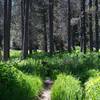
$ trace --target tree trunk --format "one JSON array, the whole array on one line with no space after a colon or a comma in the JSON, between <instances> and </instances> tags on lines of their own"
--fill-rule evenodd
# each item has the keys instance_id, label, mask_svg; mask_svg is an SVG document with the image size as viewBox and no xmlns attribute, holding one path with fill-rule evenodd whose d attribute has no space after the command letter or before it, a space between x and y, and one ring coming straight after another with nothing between
<instances>
[{"instance_id":1,"label":"tree trunk","mask_svg":"<svg viewBox=\"0 0 100 100\"><path fill-rule=\"evenodd\" d=\"M21 0L21 26L22 38L22 50L23 48L23 44L24 32L24 28L25 24L24 26L25 20L25 0Z\"/></svg>"},{"instance_id":2,"label":"tree trunk","mask_svg":"<svg viewBox=\"0 0 100 100\"><path fill-rule=\"evenodd\" d=\"M11 12L12 4L12 0L5 0L4 3L4 40L3 53L4 51L3 56L3 60L7 61L9 58L10 54L9 50L10 52L10 34L11 20Z\"/></svg>"},{"instance_id":3,"label":"tree trunk","mask_svg":"<svg viewBox=\"0 0 100 100\"><path fill-rule=\"evenodd\" d=\"M29 53L31 56L32 52L32 36L31 38L32 34L30 27L29 29ZM31 27L30 24L29 26Z\"/></svg>"},{"instance_id":4,"label":"tree trunk","mask_svg":"<svg viewBox=\"0 0 100 100\"><path fill-rule=\"evenodd\" d=\"M89 12L89 28L90 40L90 51L93 51L93 36L92 23L92 14L93 13ZM91 12L92 6L92 0L89 0L89 8Z\"/></svg>"},{"instance_id":5,"label":"tree trunk","mask_svg":"<svg viewBox=\"0 0 100 100\"><path fill-rule=\"evenodd\" d=\"M30 0L29 15L29 20L30 18L29 23L29 52L30 56L32 53L32 23L31 18L32 20L31 12L33 8L32 7L32 0Z\"/></svg>"},{"instance_id":6,"label":"tree trunk","mask_svg":"<svg viewBox=\"0 0 100 100\"><path fill-rule=\"evenodd\" d=\"M32 52L32 28L31 21L29 21L29 53L31 56ZM30 15L30 17L31 17L31 16Z\"/></svg>"},{"instance_id":7,"label":"tree trunk","mask_svg":"<svg viewBox=\"0 0 100 100\"><path fill-rule=\"evenodd\" d=\"M71 10L70 5L70 0L68 0L68 52L71 52L71 12L70 14Z\"/></svg>"},{"instance_id":8,"label":"tree trunk","mask_svg":"<svg viewBox=\"0 0 100 100\"><path fill-rule=\"evenodd\" d=\"M25 9L26 7L25 14L25 22L24 26L25 24L24 28L24 32L23 45L23 59L25 59L28 55L28 41L29 33L28 29L29 19L29 10L30 0L26 0L25 2L27 3L25 3L26 5Z\"/></svg>"},{"instance_id":9,"label":"tree trunk","mask_svg":"<svg viewBox=\"0 0 100 100\"><path fill-rule=\"evenodd\" d=\"M9 0L8 7L8 22L7 20L8 24L8 33L7 31L8 37L7 35L8 41L8 57L10 57L10 50L9 52L10 48L10 35L11 23L11 16L12 4L12 0Z\"/></svg>"},{"instance_id":10,"label":"tree trunk","mask_svg":"<svg viewBox=\"0 0 100 100\"><path fill-rule=\"evenodd\" d=\"M3 60L8 60L8 53L7 42L8 44L7 37L7 0L4 0L4 37L3 35L4 39L3 50L4 55L3 53Z\"/></svg>"},{"instance_id":11,"label":"tree trunk","mask_svg":"<svg viewBox=\"0 0 100 100\"><path fill-rule=\"evenodd\" d=\"M44 34L44 48L45 52L49 51L47 49L47 38L46 25L46 10L47 9L43 8L43 22Z\"/></svg>"},{"instance_id":12,"label":"tree trunk","mask_svg":"<svg viewBox=\"0 0 100 100\"><path fill-rule=\"evenodd\" d=\"M82 24L83 18L83 5L82 7L83 1L81 0L81 22L80 35L80 44L81 52L83 52L83 22Z\"/></svg>"},{"instance_id":13,"label":"tree trunk","mask_svg":"<svg viewBox=\"0 0 100 100\"><path fill-rule=\"evenodd\" d=\"M99 22L98 17L98 0L95 0L95 5L96 9L95 14L95 26L96 38L96 50L98 53L99 49L99 32L98 28L99 30L99 25L98 20Z\"/></svg>"},{"instance_id":14,"label":"tree trunk","mask_svg":"<svg viewBox=\"0 0 100 100\"><path fill-rule=\"evenodd\" d=\"M0 61L2 58L2 48L1 50L2 46L2 40L3 38L0 32Z\"/></svg>"},{"instance_id":15,"label":"tree trunk","mask_svg":"<svg viewBox=\"0 0 100 100\"><path fill-rule=\"evenodd\" d=\"M73 25L72 30L72 45L74 51L75 49L76 40L75 42L76 39L76 35L77 29L77 25Z\"/></svg>"},{"instance_id":16,"label":"tree trunk","mask_svg":"<svg viewBox=\"0 0 100 100\"><path fill-rule=\"evenodd\" d=\"M81 14L82 12L81 19L81 49L85 50L84 51L85 54L86 52L86 31L85 18L85 2L87 1L83 0L81 2Z\"/></svg>"},{"instance_id":17,"label":"tree trunk","mask_svg":"<svg viewBox=\"0 0 100 100\"><path fill-rule=\"evenodd\" d=\"M54 51L54 44L53 31L53 3L54 1L53 0L49 0L49 35L50 47L50 53L52 54Z\"/></svg>"}]
</instances>

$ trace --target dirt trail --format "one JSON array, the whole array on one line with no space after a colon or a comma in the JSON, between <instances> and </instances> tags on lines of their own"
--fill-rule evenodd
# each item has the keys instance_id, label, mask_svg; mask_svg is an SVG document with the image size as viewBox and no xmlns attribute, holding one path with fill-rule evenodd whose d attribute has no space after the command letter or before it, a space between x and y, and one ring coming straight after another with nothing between
<instances>
[{"instance_id":1,"label":"dirt trail","mask_svg":"<svg viewBox=\"0 0 100 100\"><path fill-rule=\"evenodd\" d=\"M50 89L44 89L44 91L43 91L40 99L38 100L51 100L51 95L50 97L51 91Z\"/></svg>"}]
</instances>

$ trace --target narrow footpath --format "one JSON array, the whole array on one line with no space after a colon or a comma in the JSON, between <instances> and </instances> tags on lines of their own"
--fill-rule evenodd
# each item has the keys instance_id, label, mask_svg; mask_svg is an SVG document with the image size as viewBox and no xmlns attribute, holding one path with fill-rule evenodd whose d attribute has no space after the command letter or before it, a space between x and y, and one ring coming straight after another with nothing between
<instances>
[{"instance_id":1,"label":"narrow footpath","mask_svg":"<svg viewBox=\"0 0 100 100\"><path fill-rule=\"evenodd\" d=\"M52 82L49 78L49 80L46 80L44 83L45 87L41 95L39 100L51 100L51 86L52 88L53 80Z\"/></svg>"},{"instance_id":2,"label":"narrow footpath","mask_svg":"<svg viewBox=\"0 0 100 100\"><path fill-rule=\"evenodd\" d=\"M49 89L44 89L44 91L43 91L41 96L39 100L51 100L51 90Z\"/></svg>"}]
</instances>

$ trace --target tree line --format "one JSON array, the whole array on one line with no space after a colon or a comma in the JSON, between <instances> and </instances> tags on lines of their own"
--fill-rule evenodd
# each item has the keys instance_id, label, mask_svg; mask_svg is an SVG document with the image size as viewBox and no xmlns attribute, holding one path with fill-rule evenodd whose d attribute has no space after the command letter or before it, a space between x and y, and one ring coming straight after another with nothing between
<instances>
[{"instance_id":1,"label":"tree line","mask_svg":"<svg viewBox=\"0 0 100 100\"><path fill-rule=\"evenodd\" d=\"M30 53L31 54L32 54L32 50L31 27L31 23L30 19L32 16L31 17L32 5L32 0L21 0L21 23L22 41L22 58L25 59L28 55ZM51 54L55 51L54 46L54 30L53 32L54 24L53 22L54 18L54 0L48 0L48 5L47 7L44 0L42 0L42 4L41 2L42 7L42 11L43 19L42 18L43 23L44 39L44 51L47 52L48 52L48 50ZM3 60L7 61L10 57L10 36L11 22L12 8L12 4L13 6L12 0L4 0L4 26L3 43ZM86 39L86 10L86 0L81 0L81 18L80 36L81 36L80 40L80 44L81 52L87 53L86 52L87 48ZM74 48L75 44L74 45L75 40L73 39L71 39L71 38L73 34L71 30L71 2L72 1L68 0L67 3L66 7L68 8L68 24L66 28L67 28L68 32L67 31L68 37L68 48L67 46L68 52L71 52L72 50L72 45ZM96 48L95 46L97 53L99 50L99 30L98 13L98 0L95 0L95 32L96 44ZM90 47L90 51L93 51L93 32L92 13L89 13L89 29ZM48 18L49 30L49 34L48 34L47 33L46 22L47 12L48 14ZM93 0L89 0L89 9L91 9L93 5ZM47 42L49 38L49 50L48 49L48 44ZM1 35L0 38L1 36L0 41L1 39L0 44L1 44L2 39ZM47 39L47 34L48 36L48 38ZM48 12L47 10L48 8ZM29 51L30 51L29 53L28 52Z\"/></svg>"}]
</instances>

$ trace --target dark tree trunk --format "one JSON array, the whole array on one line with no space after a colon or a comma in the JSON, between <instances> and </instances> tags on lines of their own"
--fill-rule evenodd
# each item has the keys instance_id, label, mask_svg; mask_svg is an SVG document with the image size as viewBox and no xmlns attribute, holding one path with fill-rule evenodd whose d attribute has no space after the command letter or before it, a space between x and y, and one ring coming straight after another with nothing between
<instances>
[{"instance_id":1,"label":"dark tree trunk","mask_svg":"<svg viewBox=\"0 0 100 100\"><path fill-rule=\"evenodd\" d=\"M82 24L83 18L83 6L82 5L83 1L81 0L81 22L80 35L80 44L81 52L83 52L83 22Z\"/></svg>"},{"instance_id":2,"label":"dark tree trunk","mask_svg":"<svg viewBox=\"0 0 100 100\"><path fill-rule=\"evenodd\" d=\"M93 13L89 12L89 28L90 40L90 51L93 51L93 36L92 23L92 14ZM92 0L89 0L89 8L91 12L92 6Z\"/></svg>"},{"instance_id":3,"label":"dark tree trunk","mask_svg":"<svg viewBox=\"0 0 100 100\"><path fill-rule=\"evenodd\" d=\"M50 47L50 53L52 54L54 51L54 44L53 31L53 3L54 1L53 0L49 0L49 35Z\"/></svg>"},{"instance_id":4,"label":"dark tree trunk","mask_svg":"<svg viewBox=\"0 0 100 100\"><path fill-rule=\"evenodd\" d=\"M98 17L98 0L95 0L95 5L96 9L95 14L95 26L96 38L96 50L98 53L99 49L99 29L98 31L99 27L99 23L97 22L99 22Z\"/></svg>"},{"instance_id":5,"label":"dark tree trunk","mask_svg":"<svg viewBox=\"0 0 100 100\"><path fill-rule=\"evenodd\" d=\"M11 16L12 4L12 0L9 0L8 7L8 22L7 20L8 24L8 33L7 31L8 37L8 57L10 57L10 53L9 55L10 51L9 53L10 47L10 35L11 23Z\"/></svg>"},{"instance_id":6,"label":"dark tree trunk","mask_svg":"<svg viewBox=\"0 0 100 100\"><path fill-rule=\"evenodd\" d=\"M76 35L77 29L77 25L73 25L72 30L72 45L74 51L75 49L76 40L75 42L76 39Z\"/></svg>"},{"instance_id":7,"label":"dark tree trunk","mask_svg":"<svg viewBox=\"0 0 100 100\"><path fill-rule=\"evenodd\" d=\"M11 20L11 12L12 4L12 0L5 0L4 3L4 44L3 49L4 55L3 53L3 58L6 62L8 60L10 56L10 51L9 53L10 49L10 34Z\"/></svg>"},{"instance_id":8,"label":"dark tree trunk","mask_svg":"<svg viewBox=\"0 0 100 100\"><path fill-rule=\"evenodd\" d=\"M28 41L29 33L28 29L29 19L29 10L30 0L26 0L25 3L26 7L24 8L26 8L25 11L25 22L24 26L25 24L24 28L24 32L23 45L23 59L25 59L28 55Z\"/></svg>"},{"instance_id":9,"label":"dark tree trunk","mask_svg":"<svg viewBox=\"0 0 100 100\"><path fill-rule=\"evenodd\" d=\"M21 0L21 25L22 37L22 49L23 47L23 42L24 32L24 28L25 24L24 26L25 20L25 0Z\"/></svg>"},{"instance_id":10,"label":"dark tree trunk","mask_svg":"<svg viewBox=\"0 0 100 100\"><path fill-rule=\"evenodd\" d=\"M71 11L70 4L70 0L68 0L68 52L71 52Z\"/></svg>"},{"instance_id":11,"label":"dark tree trunk","mask_svg":"<svg viewBox=\"0 0 100 100\"><path fill-rule=\"evenodd\" d=\"M43 8L43 22L44 34L44 48L45 52L49 51L47 49L47 38L46 25L46 10L47 9Z\"/></svg>"},{"instance_id":12,"label":"dark tree trunk","mask_svg":"<svg viewBox=\"0 0 100 100\"><path fill-rule=\"evenodd\" d=\"M4 60L8 60L8 53L7 42L8 44L7 37L7 1L9 0L4 0L4 37L3 35L4 39L3 50L4 55L3 53L3 58Z\"/></svg>"},{"instance_id":13,"label":"dark tree trunk","mask_svg":"<svg viewBox=\"0 0 100 100\"><path fill-rule=\"evenodd\" d=\"M72 37L72 45L74 51L75 49L75 36L73 32Z\"/></svg>"},{"instance_id":14,"label":"dark tree trunk","mask_svg":"<svg viewBox=\"0 0 100 100\"><path fill-rule=\"evenodd\" d=\"M29 27L30 25L29 32L29 53L31 56L32 52L32 36L31 38L32 34L30 27L31 28L30 24Z\"/></svg>"},{"instance_id":15,"label":"dark tree trunk","mask_svg":"<svg viewBox=\"0 0 100 100\"><path fill-rule=\"evenodd\" d=\"M83 0L81 2L81 51L85 50L84 51L85 54L86 52L86 31L85 18L85 14L86 16L85 11L85 2L87 1Z\"/></svg>"},{"instance_id":16,"label":"dark tree trunk","mask_svg":"<svg viewBox=\"0 0 100 100\"><path fill-rule=\"evenodd\" d=\"M33 8L32 7L32 0L30 0L29 15L29 53L31 56L32 52L32 24L31 20L32 16L31 17L31 12Z\"/></svg>"},{"instance_id":17,"label":"dark tree trunk","mask_svg":"<svg viewBox=\"0 0 100 100\"><path fill-rule=\"evenodd\" d=\"M29 22L29 53L31 56L32 52L32 30L31 19ZM31 17L31 16L30 15L30 17Z\"/></svg>"},{"instance_id":18,"label":"dark tree trunk","mask_svg":"<svg viewBox=\"0 0 100 100\"><path fill-rule=\"evenodd\" d=\"M4 3L4 40L3 53L4 53L3 58L4 60L8 60L8 53L7 42L8 44L7 37L7 6L8 2L7 1L9 0L5 0Z\"/></svg>"},{"instance_id":19,"label":"dark tree trunk","mask_svg":"<svg viewBox=\"0 0 100 100\"><path fill-rule=\"evenodd\" d=\"M3 38L0 32L0 61L2 58L1 50L2 44L2 40Z\"/></svg>"}]
</instances>

